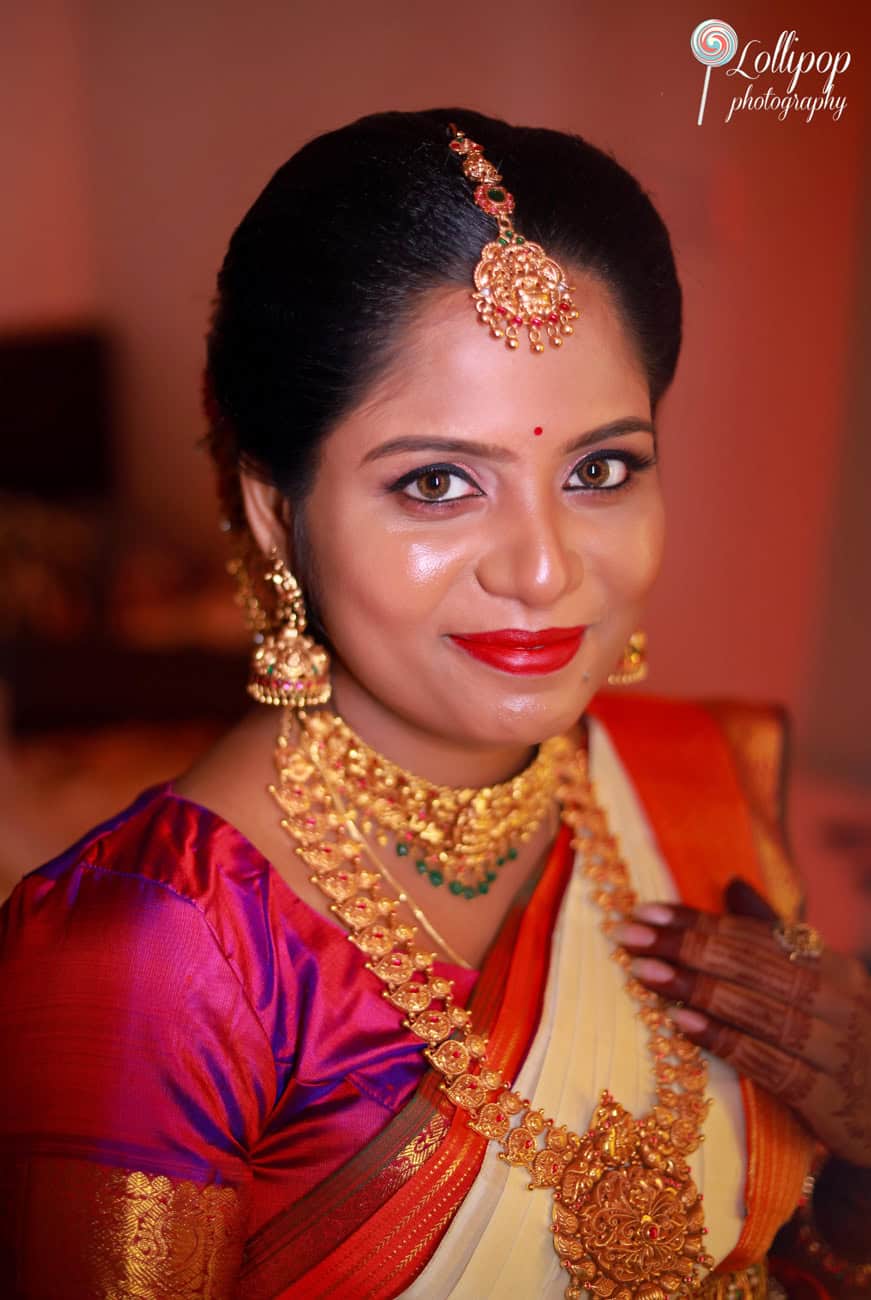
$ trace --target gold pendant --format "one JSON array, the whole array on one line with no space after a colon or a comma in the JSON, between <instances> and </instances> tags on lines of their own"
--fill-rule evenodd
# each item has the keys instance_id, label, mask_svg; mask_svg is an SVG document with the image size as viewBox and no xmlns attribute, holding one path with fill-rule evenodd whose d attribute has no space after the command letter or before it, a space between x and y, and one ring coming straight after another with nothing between
<instances>
[{"instance_id":1,"label":"gold pendant","mask_svg":"<svg viewBox=\"0 0 871 1300\"><path fill-rule=\"evenodd\" d=\"M697 1267L710 1264L703 1248L704 1231L702 1201L684 1160L678 1155L668 1127L652 1122L652 1116L637 1120L605 1091L579 1151L567 1166L554 1193L553 1218L554 1247L572 1280L566 1291L567 1300L577 1300L586 1291L609 1300L664 1300L668 1296L687 1296L698 1290Z\"/></svg>"}]
</instances>

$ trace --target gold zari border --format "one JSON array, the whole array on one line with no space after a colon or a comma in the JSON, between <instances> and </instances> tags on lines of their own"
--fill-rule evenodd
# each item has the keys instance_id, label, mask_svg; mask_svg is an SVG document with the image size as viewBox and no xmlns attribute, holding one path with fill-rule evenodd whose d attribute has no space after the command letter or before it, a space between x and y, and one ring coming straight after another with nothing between
<instances>
[{"instance_id":1,"label":"gold zari border","mask_svg":"<svg viewBox=\"0 0 871 1300\"><path fill-rule=\"evenodd\" d=\"M29 1295L86 1295L106 1300L230 1300L237 1277L246 1225L241 1196L230 1185L205 1185L96 1164L82 1159L37 1158L30 1163L26 1174L27 1218L21 1263Z\"/></svg>"}]
</instances>

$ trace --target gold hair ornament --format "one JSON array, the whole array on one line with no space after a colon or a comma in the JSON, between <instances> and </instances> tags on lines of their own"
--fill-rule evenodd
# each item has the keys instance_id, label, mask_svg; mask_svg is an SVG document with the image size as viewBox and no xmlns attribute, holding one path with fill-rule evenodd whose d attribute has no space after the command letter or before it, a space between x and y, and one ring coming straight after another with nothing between
<instances>
[{"instance_id":1,"label":"gold hair ornament","mask_svg":"<svg viewBox=\"0 0 871 1300\"><path fill-rule=\"evenodd\" d=\"M571 322L580 316L570 295L573 290L561 266L546 254L541 245L527 240L514 229L510 216L514 209L514 197L503 187L501 174L483 155L481 147L452 123L449 148L462 159L463 173L476 184L473 201L487 214L496 218L499 229L497 240L486 243L474 273L476 291L472 296L481 322L489 326L492 337L504 340L507 347L515 350L519 345L519 329L527 328L531 352L544 352L543 336L556 348L574 331Z\"/></svg>"}]
</instances>

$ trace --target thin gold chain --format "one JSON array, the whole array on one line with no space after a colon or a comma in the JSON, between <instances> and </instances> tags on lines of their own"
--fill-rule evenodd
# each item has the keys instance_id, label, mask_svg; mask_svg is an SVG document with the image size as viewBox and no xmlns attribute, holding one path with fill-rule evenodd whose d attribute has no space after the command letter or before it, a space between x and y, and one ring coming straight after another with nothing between
<instances>
[{"instance_id":1,"label":"thin gold chain","mask_svg":"<svg viewBox=\"0 0 871 1300\"><path fill-rule=\"evenodd\" d=\"M396 892L398 901L405 904L419 924L448 957L452 963L465 969L473 969L471 965L451 946L432 924L404 887L394 878L382 860L377 856L352 820L346 819L346 810L340 797L336 792L328 778L324 774L324 783L329 792L337 811L342 817L349 834L358 844ZM316 875L311 882L317 884Z\"/></svg>"}]
</instances>

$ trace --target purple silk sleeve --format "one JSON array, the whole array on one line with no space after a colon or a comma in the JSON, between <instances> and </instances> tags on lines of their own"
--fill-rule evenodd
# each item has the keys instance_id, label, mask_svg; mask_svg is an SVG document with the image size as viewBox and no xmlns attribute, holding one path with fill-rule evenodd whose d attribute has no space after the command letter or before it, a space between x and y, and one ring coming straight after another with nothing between
<instances>
[{"instance_id":1,"label":"purple silk sleeve","mask_svg":"<svg viewBox=\"0 0 871 1300\"><path fill-rule=\"evenodd\" d=\"M343 931L307 907L235 827L162 786L147 792L128 810L22 881L0 913L0 1224L3 1273L21 1295L49 1294L62 1278L64 1297L101 1294L136 1279L142 1294L229 1294L244 1238L342 1164L382 1128L412 1093L425 1067L417 1040L405 1031ZM464 1000L475 974L445 966Z\"/></svg>"}]
</instances>

